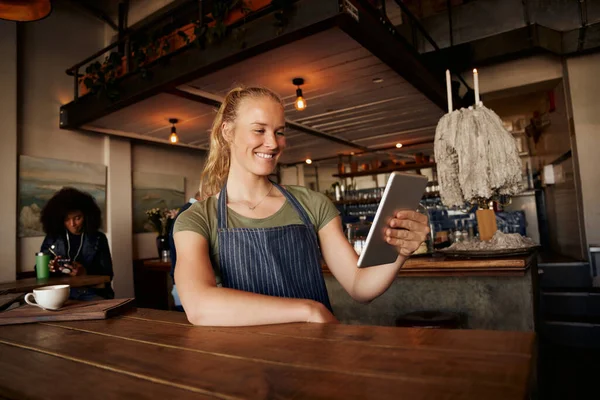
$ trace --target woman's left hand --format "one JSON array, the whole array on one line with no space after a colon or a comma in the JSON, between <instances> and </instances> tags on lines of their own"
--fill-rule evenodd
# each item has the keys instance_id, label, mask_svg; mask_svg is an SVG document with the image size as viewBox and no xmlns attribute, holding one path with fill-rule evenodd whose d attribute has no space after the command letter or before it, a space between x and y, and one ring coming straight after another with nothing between
<instances>
[{"instance_id":1,"label":"woman's left hand","mask_svg":"<svg viewBox=\"0 0 600 400\"><path fill-rule=\"evenodd\" d=\"M405 210L396 213L394 217L389 222L385 233L387 242L396 247L399 254L408 257L414 253L427 238L430 231L428 224L428 217L415 211Z\"/></svg>"},{"instance_id":2,"label":"woman's left hand","mask_svg":"<svg viewBox=\"0 0 600 400\"><path fill-rule=\"evenodd\" d=\"M78 276L85 275L86 271L82 264L76 261L73 261L69 266L70 269L71 267L71 273L68 275L73 276Z\"/></svg>"}]
</instances>

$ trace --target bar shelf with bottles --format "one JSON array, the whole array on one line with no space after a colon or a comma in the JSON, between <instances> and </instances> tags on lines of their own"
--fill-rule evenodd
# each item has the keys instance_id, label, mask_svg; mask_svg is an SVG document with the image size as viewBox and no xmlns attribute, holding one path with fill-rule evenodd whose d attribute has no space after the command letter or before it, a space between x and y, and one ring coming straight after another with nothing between
<instances>
[{"instance_id":1,"label":"bar shelf with bottles","mask_svg":"<svg viewBox=\"0 0 600 400\"><path fill-rule=\"evenodd\" d=\"M477 206L467 206L461 209L449 208L443 205L438 191L439 187L437 181L431 181L428 185L419 206L418 211L428 216L430 223L431 234L430 241L417 254L431 254L436 250L450 246L452 243L477 238L478 234L477 222L475 212ZM384 188L373 188L371 189L348 190L338 193L338 200L333 201L340 213L344 230L348 238L359 254L364 242L368 229L376 213ZM501 208L496 208L497 228L505 233L518 233L525 235L526 220L524 211L503 212Z\"/></svg>"}]
</instances>

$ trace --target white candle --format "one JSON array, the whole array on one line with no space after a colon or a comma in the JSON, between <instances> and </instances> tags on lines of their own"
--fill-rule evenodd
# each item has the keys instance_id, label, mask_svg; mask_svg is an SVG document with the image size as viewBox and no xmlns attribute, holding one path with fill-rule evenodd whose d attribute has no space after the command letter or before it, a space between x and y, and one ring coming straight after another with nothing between
<instances>
[{"instance_id":1,"label":"white candle","mask_svg":"<svg viewBox=\"0 0 600 400\"><path fill-rule=\"evenodd\" d=\"M478 73L477 69L474 69L473 72L474 83L475 99L475 107L478 107L480 102L479 86L479 82Z\"/></svg>"},{"instance_id":2,"label":"white candle","mask_svg":"<svg viewBox=\"0 0 600 400\"><path fill-rule=\"evenodd\" d=\"M451 77L450 72L447 68L446 73L446 85L447 91L448 107L448 111L450 114L453 110L453 103L451 85Z\"/></svg>"}]
</instances>

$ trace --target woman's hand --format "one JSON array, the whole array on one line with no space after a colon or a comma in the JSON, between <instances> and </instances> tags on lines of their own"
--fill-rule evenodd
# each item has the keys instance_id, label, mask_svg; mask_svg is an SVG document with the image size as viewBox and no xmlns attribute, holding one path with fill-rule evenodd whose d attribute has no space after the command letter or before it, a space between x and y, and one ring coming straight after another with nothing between
<instances>
[{"instance_id":1,"label":"woman's hand","mask_svg":"<svg viewBox=\"0 0 600 400\"><path fill-rule=\"evenodd\" d=\"M76 261L73 261L72 263L67 266L71 269L71 273L68 275L73 276L78 276L85 275L86 271L82 264Z\"/></svg>"},{"instance_id":2,"label":"woman's hand","mask_svg":"<svg viewBox=\"0 0 600 400\"><path fill-rule=\"evenodd\" d=\"M63 275L73 276L77 276L86 275L86 271L82 264L76 261L74 261L68 264L59 265L58 259L59 260L63 258L59 256L49 261L49 271L54 273L55 272L60 272L65 274ZM70 270L70 272L63 271L64 267Z\"/></svg>"},{"instance_id":3,"label":"woman's hand","mask_svg":"<svg viewBox=\"0 0 600 400\"><path fill-rule=\"evenodd\" d=\"M428 224L428 217L415 211L405 210L399 212L389 221L388 228L385 233L387 242L396 247L399 254L403 256L408 257L414 253L427 238L430 231Z\"/></svg>"},{"instance_id":4,"label":"woman's hand","mask_svg":"<svg viewBox=\"0 0 600 400\"><path fill-rule=\"evenodd\" d=\"M312 323L326 323L339 324L339 322L331 312L320 302L315 301L311 302L310 309L310 313L307 322Z\"/></svg>"},{"instance_id":5,"label":"woman's hand","mask_svg":"<svg viewBox=\"0 0 600 400\"><path fill-rule=\"evenodd\" d=\"M48 265L49 269L50 272L55 273L53 272L58 272L57 269L57 261L62 258L60 256L56 256L56 257L50 260Z\"/></svg>"}]
</instances>

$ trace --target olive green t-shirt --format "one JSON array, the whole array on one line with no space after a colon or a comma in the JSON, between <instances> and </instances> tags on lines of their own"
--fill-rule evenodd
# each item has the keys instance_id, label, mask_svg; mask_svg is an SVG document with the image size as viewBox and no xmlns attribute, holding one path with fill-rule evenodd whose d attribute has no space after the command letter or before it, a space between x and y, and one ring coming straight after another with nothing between
<instances>
[{"instance_id":1,"label":"olive green t-shirt","mask_svg":"<svg viewBox=\"0 0 600 400\"><path fill-rule=\"evenodd\" d=\"M204 200L196 202L192 205L177 218L174 227L174 233L182 231L193 231L205 237L209 244L211 262L218 282L220 282L219 253L217 234L217 210L218 200L215 195ZM285 189L297 199L308 215L317 232L339 214L333 203L324 195L301 186L286 185ZM272 215L266 218L258 219L248 218L237 213L230 208L227 209L228 228L269 228L303 223L299 215L290 202L286 200L282 207Z\"/></svg>"}]
</instances>

